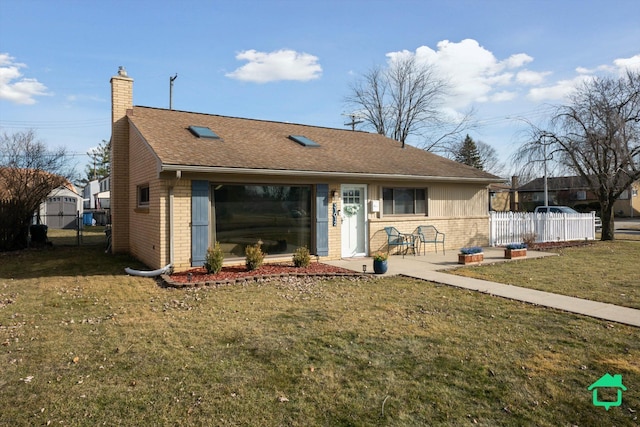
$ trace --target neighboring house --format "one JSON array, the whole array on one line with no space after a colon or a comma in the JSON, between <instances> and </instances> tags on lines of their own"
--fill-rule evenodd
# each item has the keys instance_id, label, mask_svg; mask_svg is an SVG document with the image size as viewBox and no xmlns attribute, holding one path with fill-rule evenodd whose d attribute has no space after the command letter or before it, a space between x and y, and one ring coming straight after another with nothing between
<instances>
[{"instance_id":1,"label":"neighboring house","mask_svg":"<svg viewBox=\"0 0 640 427\"><path fill-rule=\"evenodd\" d=\"M110 209L110 177L108 176L99 181L99 191L95 197L97 201L96 206L97 209Z\"/></svg>"},{"instance_id":2,"label":"neighboring house","mask_svg":"<svg viewBox=\"0 0 640 427\"><path fill-rule=\"evenodd\" d=\"M95 196L99 191L99 180L96 179L91 181L86 184L82 191L83 201L83 207L85 210L96 209L96 200Z\"/></svg>"},{"instance_id":3,"label":"neighboring house","mask_svg":"<svg viewBox=\"0 0 640 427\"><path fill-rule=\"evenodd\" d=\"M614 204L614 212L617 216L634 217L640 217L640 198L638 194L640 190L640 181L635 181L628 190L625 190Z\"/></svg>"},{"instance_id":4,"label":"neighboring house","mask_svg":"<svg viewBox=\"0 0 640 427\"><path fill-rule=\"evenodd\" d=\"M82 218L83 210L83 198L79 193L76 187L72 183L68 182L66 184L55 189L49 194L44 202L40 206L37 215L40 219L40 223L46 225L52 229L74 229L78 226L76 222L79 214Z\"/></svg>"},{"instance_id":5,"label":"neighboring house","mask_svg":"<svg viewBox=\"0 0 640 427\"><path fill-rule=\"evenodd\" d=\"M580 176L570 176L566 177L551 177L547 178L548 197L550 205L558 205L569 206L580 212L600 211L600 204L595 194L588 187L586 180ZM544 205L544 178L537 178L518 188L518 195L521 209L531 211L537 206ZM637 195L640 188L640 182L632 183L631 193L627 189L614 204L614 211L617 216L640 216L640 201Z\"/></svg>"},{"instance_id":6,"label":"neighboring house","mask_svg":"<svg viewBox=\"0 0 640 427\"><path fill-rule=\"evenodd\" d=\"M518 194L517 190L518 184L518 177L514 175L511 179L511 186L504 182L500 183L496 183L489 185L489 190L490 200L489 202L491 211L498 211L502 212L509 211L518 211Z\"/></svg>"},{"instance_id":7,"label":"neighboring house","mask_svg":"<svg viewBox=\"0 0 640 427\"><path fill-rule=\"evenodd\" d=\"M550 205L558 205L569 206L579 211L599 210L599 203L596 197L588 187L586 180L579 176L571 176L567 177L547 177L548 201ZM518 188L518 195L521 209L527 211L533 211L534 207L544 205L544 178L537 178Z\"/></svg>"},{"instance_id":8,"label":"neighboring house","mask_svg":"<svg viewBox=\"0 0 640 427\"><path fill-rule=\"evenodd\" d=\"M83 223L86 225L105 225L109 223L110 195L110 177L106 177L102 179L90 181L83 189L84 209L85 210L84 214Z\"/></svg>"},{"instance_id":9,"label":"neighboring house","mask_svg":"<svg viewBox=\"0 0 640 427\"><path fill-rule=\"evenodd\" d=\"M133 82L122 68L111 80L112 91L111 182L112 246L114 252L128 252L153 269L172 263L177 270L203 264L207 248L220 241L228 262L242 262L245 247L261 240L265 251L274 258L290 259L296 248L306 246L313 254L325 259L368 255L379 249L386 250L385 226L393 225L403 232L412 233L419 225L431 224L446 234L448 248L488 244L489 227L488 184L501 181L498 177L410 146L402 149L401 144L381 135L363 132L134 106L132 98Z\"/></svg>"}]
</instances>

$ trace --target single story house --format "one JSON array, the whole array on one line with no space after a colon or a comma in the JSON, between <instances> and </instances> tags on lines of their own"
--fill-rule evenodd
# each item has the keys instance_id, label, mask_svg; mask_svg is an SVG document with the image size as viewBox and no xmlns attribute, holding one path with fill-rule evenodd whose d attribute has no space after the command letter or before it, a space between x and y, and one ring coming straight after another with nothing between
<instances>
[{"instance_id":1,"label":"single story house","mask_svg":"<svg viewBox=\"0 0 640 427\"><path fill-rule=\"evenodd\" d=\"M386 250L387 237L383 227L394 226L402 232L411 233L424 224L433 225L446 234L447 248L489 244L488 184L501 181L498 177L411 146L402 147L400 143L384 136L365 132L144 107L132 105L133 81L122 67L111 80L112 96L111 180L112 248L114 252L128 252L153 269L170 263L178 270L202 265L208 248L220 241L228 262L243 262L245 247L260 241L269 257L289 259L296 248L305 246L322 260L369 255L376 250Z\"/></svg>"}]
</instances>

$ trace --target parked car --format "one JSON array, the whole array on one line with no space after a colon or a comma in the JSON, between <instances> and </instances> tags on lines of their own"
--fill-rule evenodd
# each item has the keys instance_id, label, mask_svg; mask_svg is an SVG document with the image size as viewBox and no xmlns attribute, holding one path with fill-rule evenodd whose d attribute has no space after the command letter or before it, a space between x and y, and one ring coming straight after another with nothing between
<instances>
[{"instance_id":1,"label":"parked car","mask_svg":"<svg viewBox=\"0 0 640 427\"><path fill-rule=\"evenodd\" d=\"M534 213L558 213L575 214L580 213L575 210L567 206L539 206L535 208ZM600 217L596 216L595 219L595 229L599 231L602 227L602 222Z\"/></svg>"}]
</instances>

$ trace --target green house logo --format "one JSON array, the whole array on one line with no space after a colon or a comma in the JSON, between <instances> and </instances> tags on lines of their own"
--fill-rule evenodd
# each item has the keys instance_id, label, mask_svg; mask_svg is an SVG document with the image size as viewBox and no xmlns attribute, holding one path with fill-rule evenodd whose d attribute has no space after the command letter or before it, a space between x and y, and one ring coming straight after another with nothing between
<instances>
[{"instance_id":1,"label":"green house logo","mask_svg":"<svg viewBox=\"0 0 640 427\"><path fill-rule=\"evenodd\" d=\"M593 391L593 406L603 406L608 411L611 406L620 406L622 402L622 391L626 391L627 389L622 383L622 375L611 375L607 373L588 387L588 391ZM617 399L614 401L600 401L598 398L598 388L608 388L617 390Z\"/></svg>"}]
</instances>

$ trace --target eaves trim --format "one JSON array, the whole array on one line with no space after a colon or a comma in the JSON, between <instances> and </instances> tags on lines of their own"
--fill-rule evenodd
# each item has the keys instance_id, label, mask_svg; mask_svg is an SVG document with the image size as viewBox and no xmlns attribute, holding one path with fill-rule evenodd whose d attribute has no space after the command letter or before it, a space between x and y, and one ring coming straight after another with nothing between
<instances>
[{"instance_id":1,"label":"eaves trim","mask_svg":"<svg viewBox=\"0 0 640 427\"><path fill-rule=\"evenodd\" d=\"M346 180L353 179L388 180L405 181L456 182L460 182L482 184L487 184L504 181L499 178L494 179L488 178L458 177L393 174L371 173L339 172L333 172L298 170L258 169L244 168L201 166L162 164L159 172L204 173L209 173L242 175L283 176L289 176L298 178L302 175L308 177L314 177L328 179L342 179Z\"/></svg>"}]
</instances>

